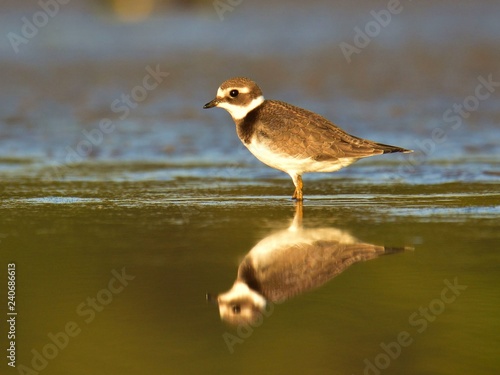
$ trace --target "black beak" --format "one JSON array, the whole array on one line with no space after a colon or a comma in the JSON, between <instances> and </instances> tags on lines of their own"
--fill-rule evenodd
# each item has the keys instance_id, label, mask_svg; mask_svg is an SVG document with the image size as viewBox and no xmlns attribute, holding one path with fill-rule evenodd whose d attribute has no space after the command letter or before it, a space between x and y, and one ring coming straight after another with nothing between
<instances>
[{"instance_id":1,"label":"black beak","mask_svg":"<svg viewBox=\"0 0 500 375\"><path fill-rule=\"evenodd\" d=\"M211 108L216 107L218 103L217 99L213 99L213 100L207 103L203 106L204 109L208 109Z\"/></svg>"}]
</instances>

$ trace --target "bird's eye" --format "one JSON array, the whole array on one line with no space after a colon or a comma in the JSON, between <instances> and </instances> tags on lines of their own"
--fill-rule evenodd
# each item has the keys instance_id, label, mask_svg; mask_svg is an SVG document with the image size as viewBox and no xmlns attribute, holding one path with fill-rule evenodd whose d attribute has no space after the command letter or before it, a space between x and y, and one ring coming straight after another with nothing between
<instances>
[{"instance_id":1,"label":"bird's eye","mask_svg":"<svg viewBox=\"0 0 500 375\"><path fill-rule=\"evenodd\" d=\"M233 98L238 96L239 92L238 90L234 89L230 91L230 96L233 97Z\"/></svg>"},{"instance_id":2,"label":"bird's eye","mask_svg":"<svg viewBox=\"0 0 500 375\"><path fill-rule=\"evenodd\" d=\"M235 314L239 314L241 312L241 308L240 305L234 305L232 308L233 313Z\"/></svg>"}]
</instances>

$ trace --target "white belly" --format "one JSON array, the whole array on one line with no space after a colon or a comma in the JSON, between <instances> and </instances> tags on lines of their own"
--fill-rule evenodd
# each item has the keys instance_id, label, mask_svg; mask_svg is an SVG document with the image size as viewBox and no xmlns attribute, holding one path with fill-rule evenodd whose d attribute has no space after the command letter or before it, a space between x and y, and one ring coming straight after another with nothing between
<instances>
[{"instance_id":1,"label":"white belly","mask_svg":"<svg viewBox=\"0 0 500 375\"><path fill-rule=\"evenodd\" d=\"M352 163L357 160L353 158L341 158L335 161L318 161L311 158L304 158L296 157L284 154L279 154L272 151L263 143L256 142L255 138L253 138L250 143L246 145L250 152L262 162L272 167L285 172L291 175L296 174L300 175L306 172L334 172Z\"/></svg>"}]
</instances>

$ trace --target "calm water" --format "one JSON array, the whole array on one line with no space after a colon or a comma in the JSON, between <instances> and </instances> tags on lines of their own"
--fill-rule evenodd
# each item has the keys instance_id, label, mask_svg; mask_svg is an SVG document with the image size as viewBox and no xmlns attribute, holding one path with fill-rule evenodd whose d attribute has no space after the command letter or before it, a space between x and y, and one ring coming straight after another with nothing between
<instances>
[{"instance_id":1,"label":"calm water","mask_svg":"<svg viewBox=\"0 0 500 375\"><path fill-rule=\"evenodd\" d=\"M311 9L294 2L285 6L243 2L220 20L212 7L161 11L141 23L122 23L103 9L70 2L15 54L7 38L0 39L0 197L0 272L5 283L8 263L16 264L16 370L3 359L0 374L28 373L27 367L41 374L221 374L497 374L500 367L499 221L500 207L500 101L497 89L500 78L500 8L496 2L426 5L402 2L403 10L348 63L339 46L341 42L353 43L356 27L363 28L372 18L369 11L385 9L385 2L334 6L318 0ZM305 175L304 230L336 234L366 244L415 249L358 263L320 287L269 307L260 322L234 327L221 321L217 306L205 300L206 293L218 294L231 288L243 257L258 243L290 227L296 208L290 197L294 189L290 178L257 162L239 142L228 114L221 110L201 110L223 80L238 73L258 80L267 97L289 101L322 113L353 134L416 150L412 156L387 155L360 162L336 174ZM0 17L0 35L21 31L22 16L31 17L39 8L18 9L14 3ZM0 288L1 312L7 313L6 283ZM143 89L145 76L157 77L155 89ZM1 343L6 350L8 326L1 324ZM123 94L142 98L127 105Z\"/></svg>"}]
</instances>

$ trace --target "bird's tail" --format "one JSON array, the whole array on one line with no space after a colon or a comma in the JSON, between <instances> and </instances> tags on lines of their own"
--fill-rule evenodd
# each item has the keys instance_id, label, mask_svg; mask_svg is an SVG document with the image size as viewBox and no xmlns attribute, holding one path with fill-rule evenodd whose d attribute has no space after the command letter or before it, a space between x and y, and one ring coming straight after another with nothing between
<instances>
[{"instance_id":1,"label":"bird's tail","mask_svg":"<svg viewBox=\"0 0 500 375\"><path fill-rule=\"evenodd\" d=\"M399 147L385 144L377 143L376 142L376 146L383 151L384 154L389 153L395 153L399 152L404 153L411 153L414 151L412 150L406 149Z\"/></svg>"},{"instance_id":2,"label":"bird's tail","mask_svg":"<svg viewBox=\"0 0 500 375\"><path fill-rule=\"evenodd\" d=\"M399 152L404 153L411 153L414 151L412 150L406 149L399 147L385 144L377 143L376 144L377 148L378 148L383 151L384 154L389 153L395 153Z\"/></svg>"},{"instance_id":3,"label":"bird's tail","mask_svg":"<svg viewBox=\"0 0 500 375\"><path fill-rule=\"evenodd\" d=\"M414 247L408 246L400 247L384 246L384 253L381 255L385 255L398 253L406 251L414 251Z\"/></svg>"}]
</instances>

